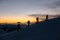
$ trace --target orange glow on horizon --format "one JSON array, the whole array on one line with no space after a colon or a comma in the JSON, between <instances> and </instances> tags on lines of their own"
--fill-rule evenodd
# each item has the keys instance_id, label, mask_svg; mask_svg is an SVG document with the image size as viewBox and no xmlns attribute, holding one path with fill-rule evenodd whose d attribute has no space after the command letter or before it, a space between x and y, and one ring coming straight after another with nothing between
<instances>
[{"instance_id":1,"label":"orange glow on horizon","mask_svg":"<svg viewBox=\"0 0 60 40\"><path fill-rule=\"evenodd\" d=\"M31 21L29 22L36 22L35 18L34 17L24 16L22 17L0 17L0 23L14 23L18 22L25 23L29 20Z\"/></svg>"}]
</instances>

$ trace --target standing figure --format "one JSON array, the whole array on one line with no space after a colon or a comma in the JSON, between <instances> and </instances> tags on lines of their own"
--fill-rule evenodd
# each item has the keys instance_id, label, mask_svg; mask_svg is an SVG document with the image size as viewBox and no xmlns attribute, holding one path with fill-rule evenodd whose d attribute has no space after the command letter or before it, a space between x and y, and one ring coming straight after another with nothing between
<instances>
[{"instance_id":1,"label":"standing figure","mask_svg":"<svg viewBox=\"0 0 60 40\"><path fill-rule=\"evenodd\" d=\"M30 21L29 20L27 22L29 28L30 24Z\"/></svg>"},{"instance_id":2,"label":"standing figure","mask_svg":"<svg viewBox=\"0 0 60 40\"><path fill-rule=\"evenodd\" d=\"M36 18L36 23L40 22L39 21L39 17Z\"/></svg>"},{"instance_id":3,"label":"standing figure","mask_svg":"<svg viewBox=\"0 0 60 40\"><path fill-rule=\"evenodd\" d=\"M46 15L46 20L48 20L48 15Z\"/></svg>"},{"instance_id":4,"label":"standing figure","mask_svg":"<svg viewBox=\"0 0 60 40\"><path fill-rule=\"evenodd\" d=\"M20 22L17 22L17 30L21 29L21 27Z\"/></svg>"}]
</instances>

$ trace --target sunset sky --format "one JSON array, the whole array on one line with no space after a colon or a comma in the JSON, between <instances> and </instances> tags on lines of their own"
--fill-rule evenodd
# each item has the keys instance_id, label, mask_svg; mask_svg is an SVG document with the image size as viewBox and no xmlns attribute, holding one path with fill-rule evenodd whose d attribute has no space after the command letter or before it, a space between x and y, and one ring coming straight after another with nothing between
<instances>
[{"instance_id":1,"label":"sunset sky","mask_svg":"<svg viewBox=\"0 0 60 40\"><path fill-rule=\"evenodd\" d=\"M0 0L0 23L4 23L4 22L13 23L20 21L20 22L26 22L27 20L30 20L31 22L34 22L35 18L32 17L30 17L28 15L31 15L31 14L43 14L44 15L44 14L49 14L50 15L51 14L51 15L57 15L57 14L60 14L60 0ZM28 16L28 17L27 16Z\"/></svg>"}]
</instances>

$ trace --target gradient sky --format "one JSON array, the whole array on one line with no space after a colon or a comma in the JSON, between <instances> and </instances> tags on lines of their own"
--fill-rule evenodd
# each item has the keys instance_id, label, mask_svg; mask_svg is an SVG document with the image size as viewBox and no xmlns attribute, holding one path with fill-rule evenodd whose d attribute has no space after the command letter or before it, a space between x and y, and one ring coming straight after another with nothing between
<instances>
[{"instance_id":1,"label":"gradient sky","mask_svg":"<svg viewBox=\"0 0 60 40\"><path fill-rule=\"evenodd\" d=\"M20 17L29 15L34 14L52 14L53 15L60 14L60 0L0 0L0 18L3 17L10 18L8 17L12 17L15 18L13 17L17 18L15 17L19 18Z\"/></svg>"}]
</instances>

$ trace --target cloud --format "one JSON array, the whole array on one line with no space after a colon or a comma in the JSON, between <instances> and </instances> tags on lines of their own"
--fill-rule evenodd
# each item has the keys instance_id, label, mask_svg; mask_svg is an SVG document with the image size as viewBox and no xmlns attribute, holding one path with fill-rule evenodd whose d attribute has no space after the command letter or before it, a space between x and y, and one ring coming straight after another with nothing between
<instances>
[{"instance_id":1,"label":"cloud","mask_svg":"<svg viewBox=\"0 0 60 40\"><path fill-rule=\"evenodd\" d=\"M42 14L32 14L27 16L32 16L36 17L41 16L46 16Z\"/></svg>"},{"instance_id":2,"label":"cloud","mask_svg":"<svg viewBox=\"0 0 60 40\"><path fill-rule=\"evenodd\" d=\"M53 0L55 1L53 2L52 3L47 5L48 8L55 9L59 7L60 9L60 0L55 0L57 1Z\"/></svg>"},{"instance_id":3,"label":"cloud","mask_svg":"<svg viewBox=\"0 0 60 40\"><path fill-rule=\"evenodd\" d=\"M59 7L60 7L60 0L59 0L54 3L54 4Z\"/></svg>"},{"instance_id":4,"label":"cloud","mask_svg":"<svg viewBox=\"0 0 60 40\"><path fill-rule=\"evenodd\" d=\"M47 15L37 14L32 14L28 16L36 17L45 18L46 16ZM55 18L60 16L60 15L48 15L50 19L51 18Z\"/></svg>"},{"instance_id":5,"label":"cloud","mask_svg":"<svg viewBox=\"0 0 60 40\"><path fill-rule=\"evenodd\" d=\"M41 15L41 14L60 14L60 0L2 0L2 2L0 6L1 6L0 9L2 9L0 10L1 12L0 12L2 15L4 14L5 16L7 14L9 15L9 12L12 15L12 13L14 14L14 13L17 13L15 14L16 15L16 14L20 14L20 15L23 14L24 15L25 12L25 15L29 15L29 14L32 14L35 13L36 15ZM41 14L39 14L40 12ZM1 11L2 10L2 11Z\"/></svg>"},{"instance_id":6,"label":"cloud","mask_svg":"<svg viewBox=\"0 0 60 40\"><path fill-rule=\"evenodd\" d=\"M45 2L43 2L44 3L44 6L43 7L49 10L50 12L52 12L52 14L60 14L60 0L45 0ZM45 10L45 11L47 11ZM51 13L50 14L51 14Z\"/></svg>"},{"instance_id":7,"label":"cloud","mask_svg":"<svg viewBox=\"0 0 60 40\"><path fill-rule=\"evenodd\" d=\"M3 0L0 0L0 4L2 1Z\"/></svg>"}]
</instances>

